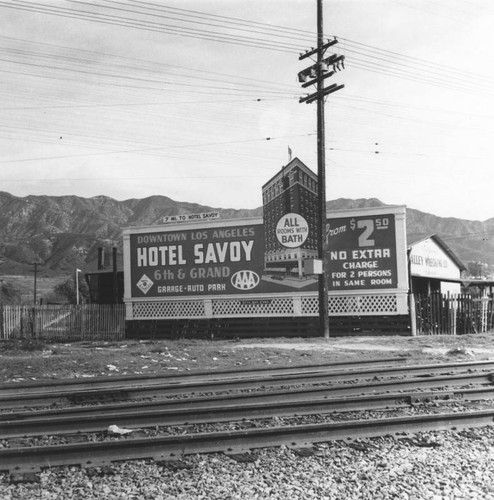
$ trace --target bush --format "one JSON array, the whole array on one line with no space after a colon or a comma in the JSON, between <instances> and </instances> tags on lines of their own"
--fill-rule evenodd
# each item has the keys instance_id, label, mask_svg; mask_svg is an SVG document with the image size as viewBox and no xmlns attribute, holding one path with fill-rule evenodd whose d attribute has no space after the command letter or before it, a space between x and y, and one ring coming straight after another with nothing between
<instances>
[{"instance_id":1,"label":"bush","mask_svg":"<svg viewBox=\"0 0 494 500\"><path fill-rule=\"evenodd\" d=\"M73 304L77 304L77 298L75 278L72 277L67 279L66 281L54 287L53 291L55 295L59 297L63 297L68 303ZM84 279L79 279L79 298L81 303L89 302L89 290L87 284Z\"/></svg>"},{"instance_id":2,"label":"bush","mask_svg":"<svg viewBox=\"0 0 494 500\"><path fill-rule=\"evenodd\" d=\"M0 302L4 304L17 304L21 303L22 296L19 290L13 286L10 282L3 282L0 286Z\"/></svg>"}]
</instances>

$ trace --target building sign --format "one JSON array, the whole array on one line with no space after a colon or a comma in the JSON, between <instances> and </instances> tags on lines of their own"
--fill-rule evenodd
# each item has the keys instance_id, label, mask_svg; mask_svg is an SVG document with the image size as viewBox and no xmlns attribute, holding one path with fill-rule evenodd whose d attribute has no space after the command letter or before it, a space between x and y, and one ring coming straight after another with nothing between
<instances>
[{"instance_id":1,"label":"building sign","mask_svg":"<svg viewBox=\"0 0 494 500\"><path fill-rule=\"evenodd\" d=\"M397 302L396 311L405 312L408 284L404 207L381 207L370 209L352 210L328 213L326 228L326 248L323 261L316 259L304 246L313 235L306 217L294 212L282 215L270 227L270 235L266 234L268 228L261 218L205 222L205 221L168 225L127 228L124 232L125 297L127 303L189 298L206 300L212 298L233 300L238 308L249 308L263 313L274 306L273 297L317 296L318 278L322 261L330 295L337 296L395 294ZM271 261L266 260L266 241L267 237L275 238L286 254L277 256ZM429 258L427 263L441 265L441 261ZM293 311L300 307L300 302L293 305ZM373 305L372 312L378 310L378 305ZM289 307L284 312L291 314Z\"/></svg>"},{"instance_id":2,"label":"building sign","mask_svg":"<svg viewBox=\"0 0 494 500\"><path fill-rule=\"evenodd\" d=\"M389 288L394 288L398 287L395 217L393 213L374 215L352 216L337 218L329 218L326 227L327 256L326 254L328 291L367 290Z\"/></svg>"},{"instance_id":3,"label":"building sign","mask_svg":"<svg viewBox=\"0 0 494 500\"><path fill-rule=\"evenodd\" d=\"M417 276L429 278L448 279L459 279L461 272L457 264L430 238L412 245L411 250L410 258L411 266L411 272L412 276Z\"/></svg>"},{"instance_id":4,"label":"building sign","mask_svg":"<svg viewBox=\"0 0 494 500\"><path fill-rule=\"evenodd\" d=\"M204 295L262 293L291 291L294 286L300 288L301 284L293 280L282 280L272 275L264 269L264 224L251 224L225 225L215 227L194 225L200 229L184 229L184 225L174 231L170 228L145 231L131 229L129 236L130 270L131 280L130 286L132 298L169 297L185 295ZM301 223L298 219L291 219L286 227L304 228L295 224ZM309 288L314 283L306 280L302 285Z\"/></svg>"},{"instance_id":5,"label":"building sign","mask_svg":"<svg viewBox=\"0 0 494 500\"><path fill-rule=\"evenodd\" d=\"M210 220L219 218L219 212L218 211L214 212L202 213L192 214L188 214L168 216L163 217L163 223L174 223L194 221Z\"/></svg>"},{"instance_id":6,"label":"building sign","mask_svg":"<svg viewBox=\"0 0 494 500\"><path fill-rule=\"evenodd\" d=\"M295 213L289 213L280 218L276 227L276 236L279 242L283 247L290 248L298 248L305 242L309 235L309 226L307 220L302 215Z\"/></svg>"}]
</instances>

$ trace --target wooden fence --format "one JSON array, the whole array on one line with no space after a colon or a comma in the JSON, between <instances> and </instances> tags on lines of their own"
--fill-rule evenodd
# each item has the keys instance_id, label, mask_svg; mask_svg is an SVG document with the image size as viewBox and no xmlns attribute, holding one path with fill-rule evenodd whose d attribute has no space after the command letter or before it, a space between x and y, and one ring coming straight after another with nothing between
<instances>
[{"instance_id":1,"label":"wooden fence","mask_svg":"<svg viewBox=\"0 0 494 500\"><path fill-rule=\"evenodd\" d=\"M117 340L125 338L125 306L120 304L116 305L105 305L86 304L82 305L46 305L42 306L10 305L0 305L0 340L15 339L41 339L57 341L104 340Z\"/></svg>"},{"instance_id":2,"label":"wooden fence","mask_svg":"<svg viewBox=\"0 0 494 500\"><path fill-rule=\"evenodd\" d=\"M0 340L17 339L41 339L55 341L105 340L119 340L125 338L125 306L121 304L113 305L103 305L86 304L82 305L39 306L0 305ZM494 330L494 306L492 297L476 297L469 295L451 295L432 294L414 296L416 319L416 330L418 335L454 335L486 333Z\"/></svg>"},{"instance_id":3,"label":"wooden fence","mask_svg":"<svg viewBox=\"0 0 494 500\"><path fill-rule=\"evenodd\" d=\"M415 295L416 326L418 335L446 335L450 334L457 335L467 334L486 333L494 329L494 309L492 297L478 297L470 295L445 295L438 293L426 295Z\"/></svg>"}]
</instances>

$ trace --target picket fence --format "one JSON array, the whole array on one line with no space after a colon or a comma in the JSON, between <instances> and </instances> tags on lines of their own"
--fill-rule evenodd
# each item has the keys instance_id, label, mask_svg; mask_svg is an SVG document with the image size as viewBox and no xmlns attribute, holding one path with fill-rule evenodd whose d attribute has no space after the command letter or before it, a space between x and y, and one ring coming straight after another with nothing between
<instances>
[{"instance_id":1,"label":"picket fence","mask_svg":"<svg viewBox=\"0 0 494 500\"><path fill-rule=\"evenodd\" d=\"M41 305L37 306L17 305L6 305L0 306L0 340L17 339L41 339L57 341L106 340L119 340L125 338L125 305L108 305L82 304L84 305Z\"/></svg>"},{"instance_id":2,"label":"picket fence","mask_svg":"<svg viewBox=\"0 0 494 500\"><path fill-rule=\"evenodd\" d=\"M425 295L415 295L416 326L418 335L456 335L489 333L494 330L494 310L493 297L480 297L469 295L448 295L436 293Z\"/></svg>"}]
</instances>

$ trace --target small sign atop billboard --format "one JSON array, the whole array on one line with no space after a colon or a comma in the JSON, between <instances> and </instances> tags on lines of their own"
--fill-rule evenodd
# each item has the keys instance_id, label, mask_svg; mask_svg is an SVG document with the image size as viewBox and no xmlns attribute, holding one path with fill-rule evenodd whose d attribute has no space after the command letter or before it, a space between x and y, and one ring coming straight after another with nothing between
<instances>
[{"instance_id":1,"label":"small sign atop billboard","mask_svg":"<svg viewBox=\"0 0 494 500\"><path fill-rule=\"evenodd\" d=\"M175 223L197 221L202 221L215 219L219 219L219 212L218 211L214 212L193 214L185 214L181 215L165 216L163 219L163 223Z\"/></svg>"},{"instance_id":2,"label":"small sign atop billboard","mask_svg":"<svg viewBox=\"0 0 494 500\"><path fill-rule=\"evenodd\" d=\"M323 274L323 261L320 259L312 259L308 260L304 260L304 268L305 274L309 275L316 274Z\"/></svg>"}]
</instances>

